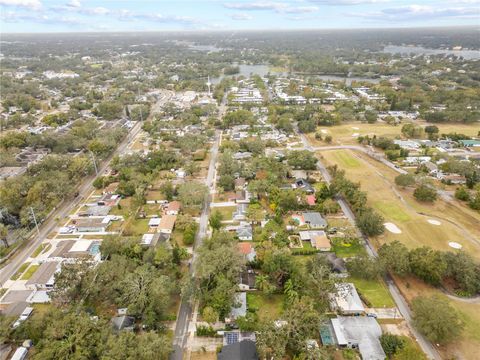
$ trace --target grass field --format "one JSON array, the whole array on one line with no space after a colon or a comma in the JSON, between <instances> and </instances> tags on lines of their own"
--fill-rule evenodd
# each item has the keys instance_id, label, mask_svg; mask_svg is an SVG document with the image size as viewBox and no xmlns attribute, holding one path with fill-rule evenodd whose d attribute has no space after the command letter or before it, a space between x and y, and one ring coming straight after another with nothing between
<instances>
[{"instance_id":1,"label":"grass field","mask_svg":"<svg viewBox=\"0 0 480 360\"><path fill-rule=\"evenodd\" d=\"M344 243L341 238L336 238L338 239L332 239L333 250L335 253L337 257L346 258L360 255L365 253L366 252L364 246L358 242L352 243L353 244L348 243Z\"/></svg>"},{"instance_id":2,"label":"grass field","mask_svg":"<svg viewBox=\"0 0 480 360\"><path fill-rule=\"evenodd\" d=\"M282 311L283 296L279 294L274 294L268 296L259 291L254 293L251 292L247 293L247 299L248 309L251 311L256 311L258 315L261 320L266 319L274 320L279 318Z\"/></svg>"},{"instance_id":3,"label":"grass field","mask_svg":"<svg viewBox=\"0 0 480 360\"><path fill-rule=\"evenodd\" d=\"M480 214L474 212L458 202L448 203L440 199L433 204L420 203L414 199L411 190L395 188L394 179L398 174L392 169L361 154L357 154L349 150L322 151L321 153L325 163L331 165L336 164L347 171L347 178L356 182L360 182L362 190L367 192L369 205L376 209L385 218L385 222L393 222L402 232L401 234L394 234L387 231L379 237L373 240L374 245L379 246L383 243L395 240L399 240L409 247L418 247L424 245L441 250L452 250L448 244L451 240L462 244L464 250L480 260L480 246L477 241L480 237ZM357 168L348 168L343 165L345 161L339 160L339 153L343 153L340 158L350 157L360 162L361 166ZM430 218L435 218L441 221L441 226L432 225L426 221Z\"/></svg>"},{"instance_id":4,"label":"grass field","mask_svg":"<svg viewBox=\"0 0 480 360\"><path fill-rule=\"evenodd\" d=\"M232 215L236 208L235 206L228 206L226 207L217 207L211 208L211 212L219 212L222 216L222 220L232 220Z\"/></svg>"},{"instance_id":5,"label":"grass field","mask_svg":"<svg viewBox=\"0 0 480 360\"><path fill-rule=\"evenodd\" d=\"M393 138L401 136L401 132L402 124L397 126L380 123L372 124L357 122L353 122L336 126L328 127L319 127L316 132L327 131L321 135L330 135L333 137L333 141L330 145L323 141L315 140L313 133L308 135L310 141L317 146L323 146L345 144L357 144L357 138L352 135L357 134L363 136L367 135L371 136L375 135ZM478 125L452 124L435 124L439 129L439 134L456 132L471 136L476 136L479 130ZM424 126L429 125L428 123L421 121L414 122L424 127Z\"/></svg>"},{"instance_id":6,"label":"grass field","mask_svg":"<svg viewBox=\"0 0 480 360\"><path fill-rule=\"evenodd\" d=\"M11 280L18 280L20 277L30 264L30 262L24 262L17 271L12 275Z\"/></svg>"},{"instance_id":7,"label":"grass field","mask_svg":"<svg viewBox=\"0 0 480 360\"><path fill-rule=\"evenodd\" d=\"M29 267L21 277L20 279L23 280L29 280L33 275L36 271L40 265L36 264L34 264Z\"/></svg>"},{"instance_id":8,"label":"grass field","mask_svg":"<svg viewBox=\"0 0 480 360\"><path fill-rule=\"evenodd\" d=\"M389 291L386 286L381 279L375 280L368 280L351 277L347 279L356 285L355 286L360 294L367 299L371 307L378 308L392 308L396 306L391 296Z\"/></svg>"}]
</instances>

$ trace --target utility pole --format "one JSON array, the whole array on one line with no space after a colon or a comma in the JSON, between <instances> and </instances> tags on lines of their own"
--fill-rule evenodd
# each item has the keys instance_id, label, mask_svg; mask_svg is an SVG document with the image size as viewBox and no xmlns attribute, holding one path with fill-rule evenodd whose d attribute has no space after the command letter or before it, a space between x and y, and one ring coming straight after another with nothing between
<instances>
[{"instance_id":1,"label":"utility pole","mask_svg":"<svg viewBox=\"0 0 480 360\"><path fill-rule=\"evenodd\" d=\"M37 231L37 234L40 235L39 227L37 222L36 217L34 212L33 207L30 207L30 208L34 221Z\"/></svg>"},{"instance_id":2,"label":"utility pole","mask_svg":"<svg viewBox=\"0 0 480 360\"><path fill-rule=\"evenodd\" d=\"M90 153L94 166L97 177L98 175L98 170L94 155L92 151L90 151Z\"/></svg>"}]
</instances>

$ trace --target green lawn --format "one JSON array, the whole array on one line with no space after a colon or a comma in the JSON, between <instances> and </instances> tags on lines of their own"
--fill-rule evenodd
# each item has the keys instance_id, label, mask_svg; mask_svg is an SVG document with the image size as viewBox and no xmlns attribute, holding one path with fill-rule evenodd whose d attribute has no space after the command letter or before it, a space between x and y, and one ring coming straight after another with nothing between
<instances>
[{"instance_id":1,"label":"green lawn","mask_svg":"<svg viewBox=\"0 0 480 360\"><path fill-rule=\"evenodd\" d=\"M149 224L149 219L132 219L125 227L125 231L129 234L133 236L136 235L141 235L147 233L149 229L148 222Z\"/></svg>"},{"instance_id":2,"label":"green lawn","mask_svg":"<svg viewBox=\"0 0 480 360\"><path fill-rule=\"evenodd\" d=\"M229 206L225 207L215 207L211 209L211 212L218 211L222 216L223 220L230 220L232 219L232 215L236 208L235 206Z\"/></svg>"},{"instance_id":3,"label":"green lawn","mask_svg":"<svg viewBox=\"0 0 480 360\"><path fill-rule=\"evenodd\" d=\"M333 245L332 249L338 257L345 258L357 256L365 253L365 249L363 245L359 241L355 241L351 243L346 242L346 243L343 242L344 238L332 238L332 245Z\"/></svg>"},{"instance_id":4,"label":"green lawn","mask_svg":"<svg viewBox=\"0 0 480 360\"><path fill-rule=\"evenodd\" d=\"M385 284L382 279L374 280L368 280L351 277L347 279L354 284L360 294L366 299L370 302L371 307L381 308L382 307L391 308L396 306Z\"/></svg>"},{"instance_id":5,"label":"green lawn","mask_svg":"<svg viewBox=\"0 0 480 360\"><path fill-rule=\"evenodd\" d=\"M349 151L338 151L340 152L335 152L333 155L341 166L347 168L358 168L362 165L360 161Z\"/></svg>"},{"instance_id":6,"label":"green lawn","mask_svg":"<svg viewBox=\"0 0 480 360\"><path fill-rule=\"evenodd\" d=\"M19 279L22 274L27 268L30 264L30 262L26 262L22 264L15 274L12 275L11 280L15 280Z\"/></svg>"},{"instance_id":7,"label":"green lawn","mask_svg":"<svg viewBox=\"0 0 480 360\"><path fill-rule=\"evenodd\" d=\"M382 213L387 220L391 220L395 221L404 222L411 220L411 218L406 212L402 210L402 207L395 203L388 201L377 201L372 204L375 209Z\"/></svg>"},{"instance_id":8,"label":"green lawn","mask_svg":"<svg viewBox=\"0 0 480 360\"><path fill-rule=\"evenodd\" d=\"M48 250L51 246L51 244L43 243L38 246L32 255L32 258L34 258L38 256L41 253Z\"/></svg>"},{"instance_id":9,"label":"green lawn","mask_svg":"<svg viewBox=\"0 0 480 360\"><path fill-rule=\"evenodd\" d=\"M268 319L273 320L278 319L282 311L283 297L281 294L266 295L262 292L258 291L259 292L251 292L247 293L247 302L249 311L257 312L259 319Z\"/></svg>"},{"instance_id":10,"label":"green lawn","mask_svg":"<svg viewBox=\"0 0 480 360\"><path fill-rule=\"evenodd\" d=\"M21 276L21 280L29 280L36 271L40 265L36 264L32 265L27 269L27 271Z\"/></svg>"}]
</instances>

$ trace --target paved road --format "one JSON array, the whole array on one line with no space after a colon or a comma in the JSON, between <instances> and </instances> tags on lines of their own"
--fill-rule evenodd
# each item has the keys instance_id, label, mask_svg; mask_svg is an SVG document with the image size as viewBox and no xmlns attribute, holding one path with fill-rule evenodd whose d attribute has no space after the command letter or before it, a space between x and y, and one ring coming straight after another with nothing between
<instances>
[{"instance_id":1,"label":"paved road","mask_svg":"<svg viewBox=\"0 0 480 360\"><path fill-rule=\"evenodd\" d=\"M391 278L387 276L386 281L390 292L399 310L419 345L426 355L431 359L440 360L441 358L436 348L421 334L413 327L410 308ZM368 154L369 150L359 146L335 146L319 148L312 147L307 139L303 134L299 134L300 137L305 149L311 151L345 149L359 150ZM337 200L341 208L346 216L352 224L355 224L355 215L347 203L342 197L338 197ZM366 236L361 234L367 251L370 256L378 257L378 254ZM319 160L317 163L317 167L328 184L331 182L331 177L323 163ZM397 171L402 169L393 168ZM384 159L388 163L394 166L394 165ZM382 160L375 158L380 161Z\"/></svg>"},{"instance_id":2,"label":"paved road","mask_svg":"<svg viewBox=\"0 0 480 360\"><path fill-rule=\"evenodd\" d=\"M79 195L72 200L66 199L40 226L40 233L36 235L30 240L29 244L15 254L0 271L0 284L3 285L31 255L40 244L58 225L56 219L62 219L68 215L81 201L83 201L92 189L92 184L97 175L91 175L85 179L78 189ZM130 142L138 133L141 129L142 125L139 121L129 132L123 141L119 145L116 150L99 168L99 174L103 174L108 167L113 156L118 154L124 151Z\"/></svg>"},{"instance_id":3,"label":"paved road","mask_svg":"<svg viewBox=\"0 0 480 360\"><path fill-rule=\"evenodd\" d=\"M221 141L221 132L217 130L215 137L214 143L211 149L211 156L207 176L204 183L209 187L209 192L206 196L199 223L199 229L195 239L193 257L191 262L190 271L191 276L195 277L195 263L197 254L195 250L202 245L203 239L206 237L208 229L208 219L210 211L212 198L215 188L215 178L216 164L218 155L219 145ZM182 300L178 314L175 329L174 350L170 357L171 360L183 360L185 349L190 335L189 328L193 311L192 306L188 301ZM226 97L219 108L219 117L223 117L226 107Z\"/></svg>"}]
</instances>

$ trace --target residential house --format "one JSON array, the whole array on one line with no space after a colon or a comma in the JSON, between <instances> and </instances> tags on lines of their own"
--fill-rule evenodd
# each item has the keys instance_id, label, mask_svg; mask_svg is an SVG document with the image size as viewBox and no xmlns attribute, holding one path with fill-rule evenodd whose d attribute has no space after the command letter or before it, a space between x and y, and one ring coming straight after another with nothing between
<instances>
[{"instance_id":1,"label":"residential house","mask_svg":"<svg viewBox=\"0 0 480 360\"><path fill-rule=\"evenodd\" d=\"M54 277L55 273L59 272L61 266L59 261L48 261L41 264L26 283L25 285L27 289L34 290L40 290L53 289L55 280Z\"/></svg>"},{"instance_id":2,"label":"residential house","mask_svg":"<svg viewBox=\"0 0 480 360\"><path fill-rule=\"evenodd\" d=\"M160 241L165 241L166 239L165 234L161 233L147 233L142 236L142 238L140 244L144 246L154 247Z\"/></svg>"},{"instance_id":3,"label":"residential house","mask_svg":"<svg viewBox=\"0 0 480 360\"><path fill-rule=\"evenodd\" d=\"M436 176L438 172L438 166L435 164L429 161L425 162L421 165L424 166L428 171L429 175L434 176Z\"/></svg>"},{"instance_id":4,"label":"residential house","mask_svg":"<svg viewBox=\"0 0 480 360\"><path fill-rule=\"evenodd\" d=\"M246 291L255 289L256 277L254 270L248 268L240 273L239 286L240 291Z\"/></svg>"},{"instance_id":5,"label":"residential house","mask_svg":"<svg viewBox=\"0 0 480 360\"><path fill-rule=\"evenodd\" d=\"M252 153L250 152L238 152L234 154L233 155L233 159L237 160L241 160L250 159L252 157Z\"/></svg>"},{"instance_id":6,"label":"residential house","mask_svg":"<svg viewBox=\"0 0 480 360\"><path fill-rule=\"evenodd\" d=\"M73 223L77 232L101 232L101 233L105 232L109 224L111 219L107 216L108 217L98 217L80 218L72 220L72 224Z\"/></svg>"},{"instance_id":7,"label":"residential house","mask_svg":"<svg viewBox=\"0 0 480 360\"><path fill-rule=\"evenodd\" d=\"M328 224L326 220L324 219L320 213L316 212L303 212L302 217L303 215L304 223L307 224L310 228L315 229L319 228L322 229L326 228Z\"/></svg>"},{"instance_id":8,"label":"residential house","mask_svg":"<svg viewBox=\"0 0 480 360\"><path fill-rule=\"evenodd\" d=\"M338 258L335 253L329 253L325 255L328 262L330 265L332 272L336 274L340 277L344 277L348 276L347 269L345 263L345 262L342 258Z\"/></svg>"},{"instance_id":9,"label":"residential house","mask_svg":"<svg viewBox=\"0 0 480 360\"><path fill-rule=\"evenodd\" d=\"M259 358L256 348L255 342L251 340L244 340L242 341L236 342L230 345L223 346L220 352L218 353L217 358L219 360L258 360Z\"/></svg>"},{"instance_id":10,"label":"residential house","mask_svg":"<svg viewBox=\"0 0 480 360\"><path fill-rule=\"evenodd\" d=\"M256 256L256 252L254 248L251 243L247 242L242 242L237 245L241 254L244 256L247 262L251 262L255 260Z\"/></svg>"},{"instance_id":11,"label":"residential house","mask_svg":"<svg viewBox=\"0 0 480 360\"><path fill-rule=\"evenodd\" d=\"M307 194L313 194L315 191L311 184L305 179L301 178L295 180L294 184L292 184L292 187L295 189L300 189L306 193Z\"/></svg>"},{"instance_id":12,"label":"residential house","mask_svg":"<svg viewBox=\"0 0 480 360\"><path fill-rule=\"evenodd\" d=\"M240 178L235 179L234 183L235 185L235 190L240 191L238 190L243 190L245 188L246 182L245 178L240 177Z\"/></svg>"},{"instance_id":13,"label":"residential house","mask_svg":"<svg viewBox=\"0 0 480 360\"><path fill-rule=\"evenodd\" d=\"M363 360L384 360L386 356L379 339L382 334L381 328L375 318L365 316L345 317L339 316L330 320L333 328L337 344L341 347L355 348L358 349Z\"/></svg>"},{"instance_id":14,"label":"residential house","mask_svg":"<svg viewBox=\"0 0 480 360\"><path fill-rule=\"evenodd\" d=\"M238 228L236 230L236 234L240 241L252 241L253 239L253 231L252 227L249 223L243 222L242 222Z\"/></svg>"},{"instance_id":15,"label":"residential house","mask_svg":"<svg viewBox=\"0 0 480 360\"><path fill-rule=\"evenodd\" d=\"M158 228L159 224L160 226L161 218L159 217L153 217L149 219L148 226L151 228Z\"/></svg>"},{"instance_id":16,"label":"residential house","mask_svg":"<svg viewBox=\"0 0 480 360\"><path fill-rule=\"evenodd\" d=\"M365 309L356 289L353 283L335 283L336 292L331 295L331 305L332 309L337 311L344 315L356 315L365 313Z\"/></svg>"},{"instance_id":17,"label":"residential house","mask_svg":"<svg viewBox=\"0 0 480 360\"><path fill-rule=\"evenodd\" d=\"M181 203L178 201L173 201L168 204L166 209L165 212L168 215L178 215L179 212L181 207Z\"/></svg>"},{"instance_id":18,"label":"residential house","mask_svg":"<svg viewBox=\"0 0 480 360\"><path fill-rule=\"evenodd\" d=\"M316 231L311 237L310 241L312 246L313 247L318 250L323 251L330 251L332 246L329 239L324 231Z\"/></svg>"},{"instance_id":19,"label":"residential house","mask_svg":"<svg viewBox=\"0 0 480 360\"><path fill-rule=\"evenodd\" d=\"M175 215L164 215L161 219L160 223L158 227L158 228L161 233L171 234L174 228L175 223L177 216Z\"/></svg>"},{"instance_id":20,"label":"residential house","mask_svg":"<svg viewBox=\"0 0 480 360\"><path fill-rule=\"evenodd\" d=\"M133 331L135 326L135 318L131 316L123 315L119 316L117 316L113 318L112 319L112 326L114 330L119 331Z\"/></svg>"}]
</instances>

